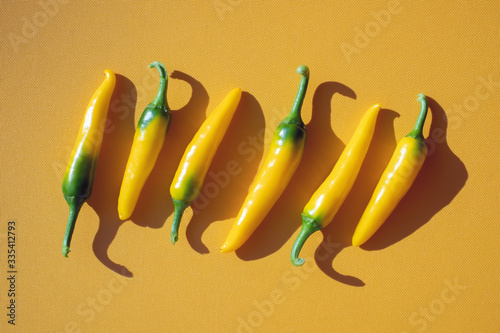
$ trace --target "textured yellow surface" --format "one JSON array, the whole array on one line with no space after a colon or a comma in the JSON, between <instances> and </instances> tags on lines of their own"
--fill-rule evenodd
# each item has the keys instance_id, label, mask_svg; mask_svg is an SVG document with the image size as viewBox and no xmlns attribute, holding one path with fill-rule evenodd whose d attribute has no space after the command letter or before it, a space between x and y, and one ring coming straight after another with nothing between
<instances>
[{"instance_id":1,"label":"textured yellow surface","mask_svg":"<svg viewBox=\"0 0 500 333\"><path fill-rule=\"evenodd\" d=\"M499 135L499 1L275 1L219 0L208 1L46 0L37 1L0 0L0 139L0 327L2 332L494 332L500 331L498 139ZM311 79L302 111L309 135L302 161L289 187L249 241L236 253L220 254L218 250L228 233L277 124L290 109L300 78L294 71L300 63L310 66ZM101 82L106 67L118 74L93 194L79 215L69 258L62 258L61 246L68 210L60 189L63 173L89 98ZM300 212L316 188L329 173L366 109L377 102L383 107L368 155L353 189L332 224L309 239L301 253L309 259L301 269L291 266L289 252L300 225ZM419 109L417 93L426 93L431 111L426 126L430 155L412 189L377 234L360 249L349 246L354 228L398 140L412 128ZM176 246L168 243L173 208L168 189L182 153L204 118L237 85L246 92L211 167L200 199L185 214ZM163 149L131 219L121 223L117 213L117 197L137 119L157 91L157 72L147 67L155 59L164 63L170 75L168 96L174 117ZM7 229L9 220L16 223L15 327L7 323L8 317Z\"/></svg>"}]
</instances>

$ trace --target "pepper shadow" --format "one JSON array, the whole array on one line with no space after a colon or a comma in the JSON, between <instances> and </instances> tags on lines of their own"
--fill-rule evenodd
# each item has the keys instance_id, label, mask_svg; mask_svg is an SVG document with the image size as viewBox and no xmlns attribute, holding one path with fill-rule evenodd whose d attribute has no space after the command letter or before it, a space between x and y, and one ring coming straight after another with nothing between
<instances>
[{"instance_id":1,"label":"pepper shadow","mask_svg":"<svg viewBox=\"0 0 500 333\"><path fill-rule=\"evenodd\" d=\"M243 92L239 103L229 127L216 153L209 169L199 196L191 205L193 215L190 222L186 217L181 222L180 235L184 225L186 229L186 237L191 247L200 254L209 253L209 250L202 240L203 234L213 222L225 220L235 216L244 200L249 187L259 165L262 156L265 127L264 115L261 106L255 97L247 92Z\"/></svg>"},{"instance_id":2,"label":"pepper shadow","mask_svg":"<svg viewBox=\"0 0 500 333\"><path fill-rule=\"evenodd\" d=\"M361 248L372 251L383 249L409 236L428 222L435 215L452 201L465 185L468 178L468 173L464 164L457 155L452 152L446 140L446 134L448 121L445 111L433 98L426 96L429 108L432 114L432 120L429 135L426 139L428 147L428 155L413 185L384 224Z\"/></svg>"},{"instance_id":3,"label":"pepper shadow","mask_svg":"<svg viewBox=\"0 0 500 333\"><path fill-rule=\"evenodd\" d=\"M263 258L279 250L291 237L301 225L301 215L303 208L316 189L327 176L338 158L344 146L342 142L333 132L330 124L332 111L331 102L336 93L352 99L357 99L355 92L344 84L337 82L323 82L316 89L313 96L311 121L306 125L307 135L305 150L300 164L286 189L266 217L252 235L236 253L240 259L247 261Z\"/></svg>"},{"instance_id":4,"label":"pepper shadow","mask_svg":"<svg viewBox=\"0 0 500 333\"><path fill-rule=\"evenodd\" d=\"M332 221L324 228L320 230L323 235L323 241L317 248L315 252L315 261L319 268L328 276L337 281L348 285L361 287L365 285L363 281L353 276L341 274L333 268L333 262L336 256L345 248L351 245L351 239L355 226L372 194L373 189L376 185L380 175L383 171L388 160L392 155L396 142L393 123L395 118L399 116L395 111L385 109L381 109L378 115L373 136L368 150L355 182L344 202Z\"/></svg>"},{"instance_id":5,"label":"pepper shadow","mask_svg":"<svg viewBox=\"0 0 500 333\"><path fill-rule=\"evenodd\" d=\"M95 210L99 218L99 226L93 241L93 251L96 257L107 267L115 272L127 277L132 277L133 273L124 266L115 262L109 258L108 250L118 231L123 222L118 217L117 208L118 196L125 166L131 146L123 142L130 142L135 130L134 121L135 100L136 88L130 80L122 75L116 74L116 84L111 99L110 108L108 112L107 125L104 131L103 140L99 157L94 184L93 193L87 203Z\"/></svg>"},{"instance_id":6,"label":"pepper shadow","mask_svg":"<svg viewBox=\"0 0 500 333\"><path fill-rule=\"evenodd\" d=\"M198 81L184 72L178 71L174 71L169 77L187 82L191 86L192 92L191 96L186 105L179 109L172 112L172 117L170 126L164 144L153 169L144 186L134 211L130 218L132 222L139 226L153 228L157 229L163 227L167 219L173 212L174 208L169 189L176 170L186 147L189 143L201 124L205 118L205 114L209 101L209 96L203 85ZM169 241L169 236L165 241Z\"/></svg>"}]
</instances>

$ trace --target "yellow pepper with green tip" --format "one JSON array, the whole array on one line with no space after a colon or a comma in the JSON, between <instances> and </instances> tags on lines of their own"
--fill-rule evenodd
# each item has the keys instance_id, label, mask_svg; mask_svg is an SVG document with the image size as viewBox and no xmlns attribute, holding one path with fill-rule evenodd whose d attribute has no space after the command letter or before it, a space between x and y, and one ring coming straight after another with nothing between
<instances>
[{"instance_id":1,"label":"yellow pepper with green tip","mask_svg":"<svg viewBox=\"0 0 500 333\"><path fill-rule=\"evenodd\" d=\"M421 105L420 113L414 128L408 135L398 142L394 153L379 181L375 189L371 199L360 220L353 235L352 242L353 246L359 246L366 242L380 227L389 216L410 188L419 172L427 156L427 146L422 132L427 112L427 102L424 94L419 94L417 99Z\"/></svg>"},{"instance_id":2,"label":"yellow pepper with green tip","mask_svg":"<svg viewBox=\"0 0 500 333\"><path fill-rule=\"evenodd\" d=\"M225 242L221 248L222 253L232 252L242 246L259 225L281 195L291 179L301 160L306 140L306 129L301 117L301 108L307 88L309 77L309 67L302 65L296 71L302 75L298 91L292 109L286 118L280 123L275 132L268 152L262 166L253 181L243 205L238 214L231 230Z\"/></svg>"},{"instance_id":3,"label":"yellow pepper with green tip","mask_svg":"<svg viewBox=\"0 0 500 333\"><path fill-rule=\"evenodd\" d=\"M72 152L67 167L63 180L62 188L63 194L69 206L70 210L63 242L62 253L66 258L70 251L70 243L79 212L82 206L91 195L94 181L98 158L101 147L111 96L114 90L116 79L115 74L109 70L105 70L106 78L95 92L90 101Z\"/></svg>"},{"instance_id":4,"label":"yellow pepper with green tip","mask_svg":"<svg viewBox=\"0 0 500 333\"><path fill-rule=\"evenodd\" d=\"M174 244L178 239L178 232L180 221L185 209L196 199L200 192L206 175L215 153L227 130L239 103L242 92L240 88L235 88L228 94L215 110L211 112L199 129L186 149L176 172L170 188L170 192L175 208L171 232L171 243Z\"/></svg>"},{"instance_id":5,"label":"yellow pepper with green tip","mask_svg":"<svg viewBox=\"0 0 500 333\"><path fill-rule=\"evenodd\" d=\"M165 69L162 63L156 61L149 65L150 68L154 67L160 72L160 82L158 91L155 98L145 109L138 123L135 133L133 143L125 171L118 200L118 211L120 219L125 220L131 216L135 208L141 191L155 164L164 143L171 119L171 112L166 101L166 94L168 81L168 77Z\"/></svg>"},{"instance_id":6,"label":"yellow pepper with green tip","mask_svg":"<svg viewBox=\"0 0 500 333\"><path fill-rule=\"evenodd\" d=\"M367 110L356 129L354 134L349 142L346 146L330 174L315 192L305 207L302 214L302 228L292 248L291 255L291 260L294 266L301 266L305 261L303 258L298 258L299 253L304 243L310 235L328 225L332 220L340 208L351 189L356 179L367 152L374 133L377 117L380 109L380 105L375 105Z\"/></svg>"}]
</instances>

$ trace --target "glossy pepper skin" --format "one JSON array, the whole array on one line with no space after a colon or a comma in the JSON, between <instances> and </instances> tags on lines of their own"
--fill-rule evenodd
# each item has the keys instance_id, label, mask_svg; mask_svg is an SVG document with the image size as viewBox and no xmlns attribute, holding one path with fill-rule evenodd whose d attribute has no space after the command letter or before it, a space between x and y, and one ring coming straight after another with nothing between
<instances>
[{"instance_id":1,"label":"glossy pepper skin","mask_svg":"<svg viewBox=\"0 0 500 333\"><path fill-rule=\"evenodd\" d=\"M104 70L106 77L102 83L93 95L87 107L87 111L82 123L63 178L62 189L63 194L69 206L69 215L65 234L62 247L62 253L66 258L70 250L70 243L79 212L82 206L90 196L92 192L93 185L98 158L102 142L103 134L111 97L115 86L116 81L115 74L109 70Z\"/></svg>"},{"instance_id":2,"label":"glossy pepper skin","mask_svg":"<svg viewBox=\"0 0 500 333\"><path fill-rule=\"evenodd\" d=\"M242 207L239 212L228 236L221 248L222 253L235 251L248 239L271 209L288 184L301 160L306 140L306 130L300 114L303 101L307 88L309 77L309 68L303 65L296 70L302 76L295 101L291 111L275 130L269 149L262 166L255 177Z\"/></svg>"},{"instance_id":3,"label":"glossy pepper skin","mask_svg":"<svg viewBox=\"0 0 500 333\"><path fill-rule=\"evenodd\" d=\"M291 255L292 265L299 266L306 261L302 258L298 258L299 253L305 241L310 235L328 225L332 220L340 208L351 189L356 179L371 142L375 128L377 117L380 109L380 105L375 105L367 110L356 129L354 134L349 142L346 146L330 174L315 192L305 207L302 214L302 228L292 248Z\"/></svg>"},{"instance_id":4,"label":"glossy pepper skin","mask_svg":"<svg viewBox=\"0 0 500 333\"><path fill-rule=\"evenodd\" d=\"M422 131L427 113L427 102L424 94L419 94L417 100L421 105L420 113L414 128L406 137L399 141L394 153L381 177L367 206L355 230L352 240L353 246L359 246L366 242L380 227L390 215L400 201L410 188L419 172L424 162L427 155L427 146Z\"/></svg>"},{"instance_id":5,"label":"glossy pepper skin","mask_svg":"<svg viewBox=\"0 0 500 333\"><path fill-rule=\"evenodd\" d=\"M232 119L241 98L242 91L237 87L228 94L215 110L211 112L199 129L186 149L180 163L173 180L170 188L170 192L175 208L171 232L171 243L174 244L178 239L178 232L180 221L184 211L196 198L199 194L209 167L220 143L226 132Z\"/></svg>"},{"instance_id":6,"label":"glossy pepper skin","mask_svg":"<svg viewBox=\"0 0 500 333\"><path fill-rule=\"evenodd\" d=\"M125 171L120 191L118 202L118 211L120 219L125 220L129 218L133 212L143 187L155 164L164 143L165 139L171 120L171 112L166 101L166 94L168 82L168 77L165 69L162 63L156 61L149 65L150 68L154 67L159 71L160 77L160 81L158 91L154 100L146 106L138 123L135 133L131 150Z\"/></svg>"}]
</instances>

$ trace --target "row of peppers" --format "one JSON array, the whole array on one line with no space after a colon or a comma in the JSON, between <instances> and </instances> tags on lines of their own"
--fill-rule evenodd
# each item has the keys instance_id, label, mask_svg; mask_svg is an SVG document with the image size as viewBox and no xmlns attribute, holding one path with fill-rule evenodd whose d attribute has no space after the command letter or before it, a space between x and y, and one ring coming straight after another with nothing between
<instances>
[{"instance_id":1,"label":"row of peppers","mask_svg":"<svg viewBox=\"0 0 500 333\"><path fill-rule=\"evenodd\" d=\"M309 79L309 67L302 65L297 70L301 77L297 94L290 112L280 123L274 133L269 150L262 165L249 188L248 194L221 249L222 253L235 251L245 243L266 216L287 186L302 158L307 135L305 125L301 118L301 110ZM302 227L291 249L291 262L298 267L305 262L298 255L307 238L330 223L346 198L356 179L372 139L380 106L374 105L368 109L330 174L312 196L302 212ZM352 240L353 246L360 246L374 234L388 217L411 186L423 164L427 154L427 148L422 132L427 112L427 103L424 95L420 94L417 99L421 105L420 112L414 128L407 136L400 140L355 230ZM65 173L62 189L70 210L62 251L66 258L70 250L70 242L80 208L91 195L96 166L102 141L98 126L106 119L110 101L116 80L114 73L106 69L106 78L91 98ZM170 240L174 244L178 239L178 229L184 211L197 198L212 160L238 106L242 92L239 88L234 88L203 123L186 149L171 184L170 192L175 208ZM145 109L137 125L118 200L118 211L120 219L125 220L131 216L143 187L154 166L164 142L171 120L171 111L166 100L168 78L164 65L155 61L149 67L155 67L160 73L159 89L155 98Z\"/></svg>"}]
</instances>

